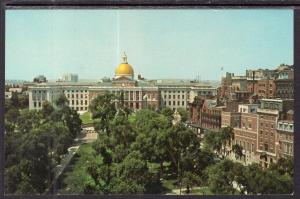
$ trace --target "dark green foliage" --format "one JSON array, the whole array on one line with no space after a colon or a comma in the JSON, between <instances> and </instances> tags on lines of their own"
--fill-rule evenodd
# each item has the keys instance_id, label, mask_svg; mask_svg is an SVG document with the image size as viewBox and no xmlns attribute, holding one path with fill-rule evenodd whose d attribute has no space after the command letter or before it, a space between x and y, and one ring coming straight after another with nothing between
<instances>
[{"instance_id":1,"label":"dark green foliage","mask_svg":"<svg viewBox=\"0 0 300 199\"><path fill-rule=\"evenodd\" d=\"M293 184L292 177L287 174L281 174L277 171L270 169L263 169L259 164L253 164L245 166L239 163L235 163L229 160L223 160L215 165L211 166L206 170L208 177L208 184L210 189L213 193L220 194L233 194L237 193L244 194L291 194L293 191Z\"/></svg>"},{"instance_id":2,"label":"dark green foliage","mask_svg":"<svg viewBox=\"0 0 300 199\"><path fill-rule=\"evenodd\" d=\"M276 172L265 170L255 165L245 166L239 163L235 163L229 160L217 161L216 154L224 160L230 152L231 145L231 141L234 137L233 130L231 127L222 128L220 132L211 132L206 135L204 141L204 148L200 150L200 139L189 129L184 124L188 117L185 110L178 110L182 120L175 125L172 125L173 115L173 111L168 108L164 108L160 113L149 109L140 110L133 115L127 111L122 102L122 96L118 98L121 101L117 104L112 101L116 98L109 93L95 99L90 108L96 118L101 120L95 124L103 127L99 133L99 138L92 146L103 161L101 164L95 164L86 171L90 174L88 179L93 179L93 183L89 181L86 187L89 192L109 194L118 193L132 194L135 193L160 193L165 192L161 182L170 177L174 180L177 187L186 187L189 193L193 186L208 185L211 191L218 194L255 193L285 193L291 191L291 178L287 175L279 175L279 171L282 173L289 173L290 169L289 164L283 162L279 165L273 167ZM233 145L232 149L238 158L243 157L242 150L238 145ZM288 189L283 191L283 186ZM170 166L164 166L165 162ZM263 186L258 182L264 182Z\"/></svg>"},{"instance_id":3,"label":"dark green foliage","mask_svg":"<svg viewBox=\"0 0 300 199\"><path fill-rule=\"evenodd\" d=\"M91 103L89 109L91 111L92 115L92 119L99 119L99 121L95 123L96 130L104 132L108 134L109 136L110 132L110 123L114 118L117 112L116 106L114 101L116 97L112 94L107 92L103 95L100 95L95 98Z\"/></svg>"},{"instance_id":4,"label":"dark green foliage","mask_svg":"<svg viewBox=\"0 0 300 199\"><path fill-rule=\"evenodd\" d=\"M231 127L223 127L219 132L217 131L212 131L205 135L204 142L205 148L211 150L215 152L223 159L227 157L230 151L229 148L231 142L234 138L233 128Z\"/></svg>"},{"instance_id":5,"label":"dark green foliage","mask_svg":"<svg viewBox=\"0 0 300 199\"><path fill-rule=\"evenodd\" d=\"M75 137L81 130L81 122L78 118L78 114L72 110L64 103L60 102L57 110L50 104L46 102L43 104L43 108L39 111L25 109L23 104L27 101L16 95L12 99L11 104L5 115L5 125L6 129L5 140L5 193L10 194L42 194L50 185L54 177L53 170L60 160L61 155L67 153L67 148L72 144Z\"/></svg>"},{"instance_id":6,"label":"dark green foliage","mask_svg":"<svg viewBox=\"0 0 300 199\"><path fill-rule=\"evenodd\" d=\"M189 118L189 114L186 109L179 107L177 110L180 116L181 116L181 120L182 122L186 122Z\"/></svg>"}]
</instances>

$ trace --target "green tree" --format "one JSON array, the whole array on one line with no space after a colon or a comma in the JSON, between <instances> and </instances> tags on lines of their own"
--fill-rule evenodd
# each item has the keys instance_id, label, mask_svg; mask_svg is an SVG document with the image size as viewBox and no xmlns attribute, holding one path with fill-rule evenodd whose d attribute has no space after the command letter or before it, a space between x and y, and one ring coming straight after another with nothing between
<instances>
[{"instance_id":1,"label":"green tree","mask_svg":"<svg viewBox=\"0 0 300 199\"><path fill-rule=\"evenodd\" d=\"M223 127L219 132L215 131L212 131L205 135L204 142L205 148L215 151L222 159L225 159L228 155L230 151L229 147L231 144L231 142L234 138L233 128L231 127Z\"/></svg>"},{"instance_id":2,"label":"green tree","mask_svg":"<svg viewBox=\"0 0 300 199\"><path fill-rule=\"evenodd\" d=\"M240 159L245 158L245 155L243 154L243 150L242 146L241 146L237 144L236 144L232 146L232 152L236 153L235 154L236 159Z\"/></svg>"},{"instance_id":3,"label":"green tree","mask_svg":"<svg viewBox=\"0 0 300 199\"><path fill-rule=\"evenodd\" d=\"M206 170L208 177L208 184L209 188L213 193L218 194L234 194L236 190L233 186L234 178L233 170L234 166L233 162L229 160L222 160L222 161L214 165L207 168Z\"/></svg>"},{"instance_id":4,"label":"green tree","mask_svg":"<svg viewBox=\"0 0 300 199\"><path fill-rule=\"evenodd\" d=\"M186 109L185 109L181 107L180 106L177 110L180 116L181 116L181 120L182 122L186 122L189 118L189 114Z\"/></svg>"},{"instance_id":5,"label":"green tree","mask_svg":"<svg viewBox=\"0 0 300 199\"><path fill-rule=\"evenodd\" d=\"M270 164L269 169L272 170L277 171L282 175L287 174L293 177L294 173L294 162L292 157L285 158L281 157L283 158L279 158L277 162L275 163Z\"/></svg>"},{"instance_id":6,"label":"green tree","mask_svg":"<svg viewBox=\"0 0 300 199\"><path fill-rule=\"evenodd\" d=\"M105 94L97 96L91 103L89 109L91 111L92 115L92 119L99 119L97 123L95 123L95 126L97 130L105 132L108 136L110 133L110 123L114 118L117 112L115 105L115 97L112 93L106 92Z\"/></svg>"},{"instance_id":7,"label":"green tree","mask_svg":"<svg viewBox=\"0 0 300 199\"><path fill-rule=\"evenodd\" d=\"M194 185L198 185L200 182L200 177L191 172L184 172L183 175L182 184L186 186L186 191L189 195L190 192L190 190Z\"/></svg>"}]
</instances>

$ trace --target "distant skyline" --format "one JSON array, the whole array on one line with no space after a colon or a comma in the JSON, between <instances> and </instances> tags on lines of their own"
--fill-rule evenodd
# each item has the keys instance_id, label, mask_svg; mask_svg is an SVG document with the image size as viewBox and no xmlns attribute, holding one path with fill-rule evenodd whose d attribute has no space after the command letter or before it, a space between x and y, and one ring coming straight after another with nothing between
<instances>
[{"instance_id":1,"label":"distant skyline","mask_svg":"<svg viewBox=\"0 0 300 199\"><path fill-rule=\"evenodd\" d=\"M6 57L5 75L6 79L12 79L31 80L39 74L45 75L48 79L58 79L65 73L75 73L79 75L79 79L100 79L105 76L110 78L114 76L114 71L121 61L121 55L124 50L128 57L128 62L134 67L135 77L139 74L148 79L193 79L200 75L201 80L220 80L222 67L224 72L230 72L240 75L245 74L245 69L274 68L282 63L293 64L293 10L269 10L265 9L255 10L206 10L202 9L182 10L112 10L6 10Z\"/></svg>"}]
</instances>

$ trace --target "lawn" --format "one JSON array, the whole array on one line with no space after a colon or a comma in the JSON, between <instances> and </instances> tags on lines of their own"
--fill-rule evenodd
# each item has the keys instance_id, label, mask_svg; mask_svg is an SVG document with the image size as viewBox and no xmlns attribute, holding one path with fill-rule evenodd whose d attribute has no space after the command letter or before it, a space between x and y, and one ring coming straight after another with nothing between
<instances>
[{"instance_id":1,"label":"lawn","mask_svg":"<svg viewBox=\"0 0 300 199\"><path fill-rule=\"evenodd\" d=\"M90 112L85 112L84 114L80 115L80 119L82 120L82 124L89 124L93 123L93 120L91 119Z\"/></svg>"},{"instance_id":2,"label":"lawn","mask_svg":"<svg viewBox=\"0 0 300 199\"><path fill-rule=\"evenodd\" d=\"M190 194L201 195L212 195L212 193L209 189L208 187L202 187L198 188L192 189Z\"/></svg>"}]
</instances>

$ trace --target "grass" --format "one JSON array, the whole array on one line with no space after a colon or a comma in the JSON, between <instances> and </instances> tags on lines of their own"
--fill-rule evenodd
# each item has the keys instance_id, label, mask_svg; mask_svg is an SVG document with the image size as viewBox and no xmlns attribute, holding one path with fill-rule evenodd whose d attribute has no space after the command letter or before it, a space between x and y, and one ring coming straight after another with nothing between
<instances>
[{"instance_id":1,"label":"grass","mask_svg":"<svg viewBox=\"0 0 300 199\"><path fill-rule=\"evenodd\" d=\"M85 112L84 114L80 115L80 119L81 119L83 124L89 124L93 123L93 120L91 119L90 112Z\"/></svg>"},{"instance_id":2,"label":"grass","mask_svg":"<svg viewBox=\"0 0 300 199\"><path fill-rule=\"evenodd\" d=\"M191 194L202 195L213 195L213 194L209 189L208 187L199 187L201 188L196 188L191 190Z\"/></svg>"},{"instance_id":3,"label":"grass","mask_svg":"<svg viewBox=\"0 0 300 199\"><path fill-rule=\"evenodd\" d=\"M164 180L163 183L163 188L164 186L167 190L171 191L171 190L179 188L180 187L178 187L174 184L176 184L176 179L171 179L173 180Z\"/></svg>"}]
</instances>

